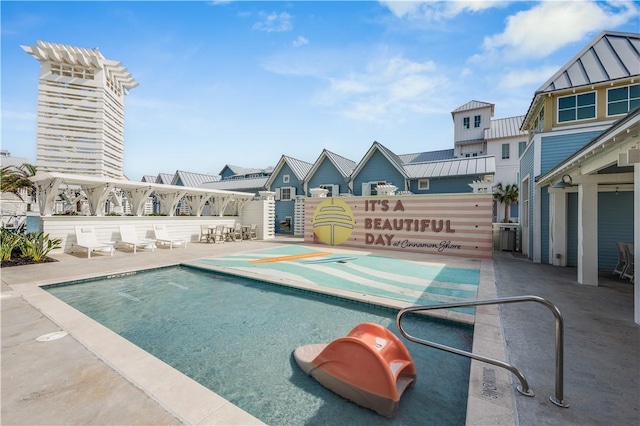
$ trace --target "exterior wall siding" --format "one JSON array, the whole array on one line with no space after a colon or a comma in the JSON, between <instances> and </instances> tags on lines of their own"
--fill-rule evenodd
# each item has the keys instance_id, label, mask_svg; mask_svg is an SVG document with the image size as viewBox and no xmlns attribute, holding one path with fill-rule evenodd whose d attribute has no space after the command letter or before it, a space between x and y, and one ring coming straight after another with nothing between
<instances>
[{"instance_id":1,"label":"exterior wall siding","mask_svg":"<svg viewBox=\"0 0 640 426\"><path fill-rule=\"evenodd\" d=\"M347 193L349 192L347 184L340 173L329 159L325 158L320 165L314 175L309 178L307 186L308 189L315 188L321 185L326 185L330 184L335 185L339 185L339 193ZM306 195L310 196L310 192ZM334 196L339 194L333 194Z\"/></svg>"},{"instance_id":2,"label":"exterior wall siding","mask_svg":"<svg viewBox=\"0 0 640 426\"><path fill-rule=\"evenodd\" d=\"M465 176L446 178L429 178L429 190L418 190L418 180L410 180L410 191L416 194L434 194L457 193L469 193L473 191L469 184L476 180L481 180L482 176Z\"/></svg>"},{"instance_id":3,"label":"exterior wall siding","mask_svg":"<svg viewBox=\"0 0 640 426\"><path fill-rule=\"evenodd\" d=\"M566 159L588 143L590 141L601 133L601 131L591 131L585 132L567 134L555 136L541 136L541 174L546 173L562 161Z\"/></svg>"},{"instance_id":4,"label":"exterior wall siding","mask_svg":"<svg viewBox=\"0 0 640 426\"><path fill-rule=\"evenodd\" d=\"M358 174L358 175L354 177L353 186L353 193L358 196L362 195L362 182L384 181L398 187L398 191L401 191L405 189L405 182L404 177L387 159L380 151L376 151L366 163Z\"/></svg>"},{"instance_id":5,"label":"exterior wall siding","mask_svg":"<svg viewBox=\"0 0 640 426\"><path fill-rule=\"evenodd\" d=\"M578 261L578 251L577 247L578 243L578 192L573 192L568 194L567 201L567 266L577 267Z\"/></svg>"},{"instance_id":6,"label":"exterior wall siding","mask_svg":"<svg viewBox=\"0 0 640 426\"><path fill-rule=\"evenodd\" d=\"M535 176L534 171L535 144L531 143L527 148L523 154L520 163L520 180L529 175L529 188L520 188L520 193L528 192L529 206L528 210L529 220L528 251L530 259L533 255L533 235L534 203L534 191L533 189L535 184L534 179ZM523 223L520 217L519 222ZM520 187L522 182L518 182ZM522 195L520 195L520 199L522 199Z\"/></svg>"},{"instance_id":7,"label":"exterior wall siding","mask_svg":"<svg viewBox=\"0 0 640 426\"><path fill-rule=\"evenodd\" d=\"M287 232L280 229L279 221L284 221L287 216L291 216L291 226L290 233L294 233L294 223L293 219L294 213L294 205L295 195L300 195L304 194L302 182L298 180L289 165L285 163L276 176L270 191L276 191L280 188L285 187L294 187L296 192L291 194L292 199L289 201L275 200L275 228L276 232ZM289 175L289 183L284 183L283 178L285 175Z\"/></svg>"},{"instance_id":8,"label":"exterior wall siding","mask_svg":"<svg viewBox=\"0 0 640 426\"><path fill-rule=\"evenodd\" d=\"M542 187L541 190L540 204L541 206L541 227L540 231L541 235L541 263L545 264L549 264L549 235L550 229L549 206L549 198L548 187Z\"/></svg>"},{"instance_id":9,"label":"exterior wall siding","mask_svg":"<svg viewBox=\"0 0 640 426\"><path fill-rule=\"evenodd\" d=\"M633 244L634 227L633 198L633 192L630 191L626 192L600 192L598 195L598 270L604 270L613 271L618 259L616 244L618 242L624 242Z\"/></svg>"}]
</instances>

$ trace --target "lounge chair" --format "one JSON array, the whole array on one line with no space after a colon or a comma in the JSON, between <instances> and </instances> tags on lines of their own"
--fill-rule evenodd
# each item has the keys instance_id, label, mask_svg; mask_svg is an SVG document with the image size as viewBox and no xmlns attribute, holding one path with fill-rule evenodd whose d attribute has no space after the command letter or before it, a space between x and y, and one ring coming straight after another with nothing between
<instances>
[{"instance_id":1,"label":"lounge chair","mask_svg":"<svg viewBox=\"0 0 640 426\"><path fill-rule=\"evenodd\" d=\"M200 230L201 229L199 242L205 242L209 243L211 238L211 234L212 230L210 229L210 225L204 224L200 226Z\"/></svg>"},{"instance_id":2,"label":"lounge chair","mask_svg":"<svg viewBox=\"0 0 640 426\"><path fill-rule=\"evenodd\" d=\"M138 238L135 226L131 225L121 225L119 226L121 238L121 242L126 245L132 247L135 255L137 248L146 249L151 249L151 251L154 251L156 247L156 241L151 239L142 239Z\"/></svg>"},{"instance_id":3,"label":"lounge chair","mask_svg":"<svg viewBox=\"0 0 640 426\"><path fill-rule=\"evenodd\" d=\"M634 244L627 243L624 245L627 258L627 266L624 271L621 275L622 278L629 278L633 284L635 281L635 265Z\"/></svg>"},{"instance_id":4,"label":"lounge chair","mask_svg":"<svg viewBox=\"0 0 640 426\"><path fill-rule=\"evenodd\" d=\"M241 242L243 240L243 236L242 227L240 223L236 223L232 231L231 230L233 236L232 237L233 241L239 241Z\"/></svg>"},{"instance_id":5,"label":"lounge chair","mask_svg":"<svg viewBox=\"0 0 640 426\"><path fill-rule=\"evenodd\" d=\"M617 242L616 244L618 255L618 262L613 270L613 274L622 277L628 265L628 261L627 254L625 247L625 243Z\"/></svg>"},{"instance_id":6,"label":"lounge chair","mask_svg":"<svg viewBox=\"0 0 640 426\"><path fill-rule=\"evenodd\" d=\"M160 244L168 244L171 250L175 246L182 246L186 247L187 243L186 240L179 238L174 238L169 235L167 229L165 225L153 225L153 228L156 241Z\"/></svg>"},{"instance_id":7,"label":"lounge chair","mask_svg":"<svg viewBox=\"0 0 640 426\"><path fill-rule=\"evenodd\" d=\"M97 240L94 228L90 226L76 226L75 228L76 242L72 244L72 253L73 251L73 247L79 247L87 250L87 257L90 258L93 251L100 252L109 252L112 257L113 255L115 242L111 241L101 242Z\"/></svg>"},{"instance_id":8,"label":"lounge chair","mask_svg":"<svg viewBox=\"0 0 640 426\"><path fill-rule=\"evenodd\" d=\"M256 240L257 238L257 224L252 224L251 226L250 224L249 235L249 239L252 240Z\"/></svg>"},{"instance_id":9,"label":"lounge chair","mask_svg":"<svg viewBox=\"0 0 640 426\"><path fill-rule=\"evenodd\" d=\"M223 224L219 224L211 231L212 233L210 238L212 239L214 243L220 242L224 243L226 239L225 232L226 226Z\"/></svg>"}]
</instances>

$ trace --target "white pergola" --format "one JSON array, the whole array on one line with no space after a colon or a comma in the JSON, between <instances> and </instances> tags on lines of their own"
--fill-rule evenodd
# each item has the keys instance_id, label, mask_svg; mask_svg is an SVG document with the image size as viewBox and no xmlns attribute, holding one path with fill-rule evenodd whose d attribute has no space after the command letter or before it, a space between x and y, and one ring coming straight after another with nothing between
<instances>
[{"instance_id":1,"label":"white pergola","mask_svg":"<svg viewBox=\"0 0 640 426\"><path fill-rule=\"evenodd\" d=\"M168 216L174 216L177 205L182 200L188 205L195 216L201 216L207 202L213 200L217 207L216 211L218 216L222 216L227 206L236 204L238 213L246 203L254 199L254 194L241 192L149 183L61 173L44 172L36 174L31 180L36 184L40 211L41 216L52 216L54 203L60 192L71 186L80 188L86 197L90 208L91 216L104 216L105 204L115 190L121 190L132 206L132 212L134 216L142 216L144 211L144 205L149 196L154 194L160 203L161 211Z\"/></svg>"}]
</instances>

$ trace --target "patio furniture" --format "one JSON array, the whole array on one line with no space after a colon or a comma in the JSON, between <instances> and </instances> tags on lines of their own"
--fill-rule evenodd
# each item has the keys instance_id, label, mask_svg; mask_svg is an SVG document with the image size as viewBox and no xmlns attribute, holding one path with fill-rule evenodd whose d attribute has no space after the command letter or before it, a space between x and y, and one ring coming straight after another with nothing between
<instances>
[{"instance_id":1,"label":"patio furniture","mask_svg":"<svg viewBox=\"0 0 640 426\"><path fill-rule=\"evenodd\" d=\"M212 241L215 243L219 242L224 243L226 239L225 233L225 229L226 227L224 224L214 225L209 225L208 229L209 233L209 240L207 241Z\"/></svg>"},{"instance_id":2,"label":"patio furniture","mask_svg":"<svg viewBox=\"0 0 640 426\"><path fill-rule=\"evenodd\" d=\"M232 232L234 241L242 241L243 237L242 227L240 223L236 223L233 228Z\"/></svg>"},{"instance_id":3,"label":"patio furniture","mask_svg":"<svg viewBox=\"0 0 640 426\"><path fill-rule=\"evenodd\" d=\"M633 284L635 281L635 264L634 249L634 245L629 243L624 243L624 247L627 259L627 266L624 271L621 275L622 278L629 278Z\"/></svg>"},{"instance_id":4,"label":"patio furniture","mask_svg":"<svg viewBox=\"0 0 640 426\"><path fill-rule=\"evenodd\" d=\"M256 240L257 238L257 224L251 224L249 230L249 239L252 240Z\"/></svg>"},{"instance_id":5,"label":"patio furniture","mask_svg":"<svg viewBox=\"0 0 640 426\"><path fill-rule=\"evenodd\" d=\"M618 275L622 277L628 265L628 260L627 253L625 247L625 243L621 242L617 242L616 244L618 255L618 261L613 271L613 275Z\"/></svg>"},{"instance_id":6,"label":"patio furniture","mask_svg":"<svg viewBox=\"0 0 640 426\"><path fill-rule=\"evenodd\" d=\"M204 224L200 226L200 230L201 229L199 242L205 242L209 243L211 238L211 236L210 225Z\"/></svg>"},{"instance_id":7,"label":"patio furniture","mask_svg":"<svg viewBox=\"0 0 640 426\"><path fill-rule=\"evenodd\" d=\"M145 249L149 249L152 251L154 251L156 247L156 241L151 239L142 239L138 238L135 226L131 225L120 225L119 228L120 229L121 241L124 244L133 248L134 255L137 251L137 248Z\"/></svg>"},{"instance_id":8,"label":"patio furniture","mask_svg":"<svg viewBox=\"0 0 640 426\"><path fill-rule=\"evenodd\" d=\"M79 247L87 250L87 258L91 258L91 252L109 252L112 257L113 255L115 241L109 241L101 242L97 240L94 228L89 226L75 226L76 243L72 243L72 253L73 251L73 247Z\"/></svg>"},{"instance_id":9,"label":"patio furniture","mask_svg":"<svg viewBox=\"0 0 640 426\"><path fill-rule=\"evenodd\" d=\"M159 244L165 244L169 246L171 250L174 246L182 246L186 247L187 241L183 239L179 238L175 238L170 236L167 229L165 225L153 225L154 234L156 239Z\"/></svg>"}]
</instances>

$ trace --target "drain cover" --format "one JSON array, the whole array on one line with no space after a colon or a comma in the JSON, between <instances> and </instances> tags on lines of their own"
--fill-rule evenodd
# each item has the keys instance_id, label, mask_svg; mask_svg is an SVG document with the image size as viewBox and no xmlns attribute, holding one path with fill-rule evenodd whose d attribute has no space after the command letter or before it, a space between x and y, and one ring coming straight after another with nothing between
<instances>
[{"instance_id":1,"label":"drain cover","mask_svg":"<svg viewBox=\"0 0 640 426\"><path fill-rule=\"evenodd\" d=\"M66 331L55 331L57 332L53 332L39 336L36 340L36 341L41 342L46 342L56 340L65 336L68 334Z\"/></svg>"}]
</instances>

